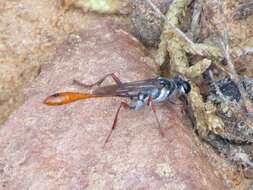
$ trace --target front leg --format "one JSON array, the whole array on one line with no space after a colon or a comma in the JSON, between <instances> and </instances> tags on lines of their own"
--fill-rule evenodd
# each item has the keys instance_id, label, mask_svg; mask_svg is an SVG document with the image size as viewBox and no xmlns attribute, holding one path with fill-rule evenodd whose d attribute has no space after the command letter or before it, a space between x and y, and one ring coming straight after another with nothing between
<instances>
[{"instance_id":1,"label":"front leg","mask_svg":"<svg viewBox=\"0 0 253 190\"><path fill-rule=\"evenodd\" d=\"M145 105L144 96L143 97L141 93L138 100L134 102L130 105L129 104L125 102L121 102L121 103L117 110L113 123L111 130L106 139L104 143L104 147L103 145L104 148L106 144L109 140L111 136L113 131L116 127L118 119L118 116L120 111L122 107L126 109L128 109L137 110Z\"/></svg>"},{"instance_id":2,"label":"front leg","mask_svg":"<svg viewBox=\"0 0 253 190\"><path fill-rule=\"evenodd\" d=\"M164 137L165 136L161 126L160 123L160 122L157 115L156 109L154 104L153 99L150 95L148 98L148 100L147 104L151 106L152 112L153 112L158 125L159 131L162 137Z\"/></svg>"},{"instance_id":3,"label":"front leg","mask_svg":"<svg viewBox=\"0 0 253 190\"><path fill-rule=\"evenodd\" d=\"M99 80L94 83L90 84L86 84L74 79L73 82L73 84L75 84L85 88L90 88L94 86L100 86L106 78L111 77L112 77L112 78L115 82L117 85L121 85L122 83L120 79L113 73L109 73L111 74L108 74L103 77Z\"/></svg>"}]
</instances>

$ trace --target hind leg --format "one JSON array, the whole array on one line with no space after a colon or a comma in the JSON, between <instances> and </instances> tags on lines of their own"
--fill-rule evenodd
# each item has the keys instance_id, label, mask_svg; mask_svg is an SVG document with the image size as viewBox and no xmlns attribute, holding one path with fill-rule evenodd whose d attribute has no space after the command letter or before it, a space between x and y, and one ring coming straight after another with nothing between
<instances>
[{"instance_id":1,"label":"hind leg","mask_svg":"<svg viewBox=\"0 0 253 190\"><path fill-rule=\"evenodd\" d=\"M112 77L112 78L115 82L117 85L121 85L122 83L118 77L113 73L109 73L111 74L108 74L103 77L99 80L94 83L90 84L86 84L74 79L73 82L73 84L75 84L85 88L90 88L94 86L100 86L106 78L111 77Z\"/></svg>"},{"instance_id":2,"label":"hind leg","mask_svg":"<svg viewBox=\"0 0 253 190\"><path fill-rule=\"evenodd\" d=\"M106 144L109 140L111 136L114 129L115 129L117 124L118 118L119 113L122 107L126 109L131 109L130 105L125 102L121 102L120 105L117 110L113 123L112 127L109 134L108 135L104 143L104 147L103 145L104 148Z\"/></svg>"}]
</instances>

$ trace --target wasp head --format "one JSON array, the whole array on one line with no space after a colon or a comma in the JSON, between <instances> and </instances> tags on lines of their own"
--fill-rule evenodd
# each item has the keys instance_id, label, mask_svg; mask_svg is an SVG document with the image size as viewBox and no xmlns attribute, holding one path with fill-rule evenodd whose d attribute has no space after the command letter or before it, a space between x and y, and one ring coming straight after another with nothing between
<instances>
[{"instance_id":1,"label":"wasp head","mask_svg":"<svg viewBox=\"0 0 253 190\"><path fill-rule=\"evenodd\" d=\"M185 80L180 77L176 77L175 76L174 81L176 84L180 94L182 95L186 95L191 91L191 87L189 82Z\"/></svg>"}]
</instances>

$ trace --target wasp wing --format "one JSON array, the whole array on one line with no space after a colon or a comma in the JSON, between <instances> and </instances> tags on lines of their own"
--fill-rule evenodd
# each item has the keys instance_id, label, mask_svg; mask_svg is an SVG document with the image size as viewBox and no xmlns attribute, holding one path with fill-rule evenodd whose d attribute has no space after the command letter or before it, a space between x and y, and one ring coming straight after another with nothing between
<instances>
[{"instance_id":1,"label":"wasp wing","mask_svg":"<svg viewBox=\"0 0 253 190\"><path fill-rule=\"evenodd\" d=\"M163 87L157 78L153 79L150 79L138 81L131 82L125 83L120 84L122 85L112 85L101 87L98 88L93 90L92 94L96 95L97 96L113 96L126 97L133 98L137 97L139 93L148 94L156 93L158 91Z\"/></svg>"}]
</instances>

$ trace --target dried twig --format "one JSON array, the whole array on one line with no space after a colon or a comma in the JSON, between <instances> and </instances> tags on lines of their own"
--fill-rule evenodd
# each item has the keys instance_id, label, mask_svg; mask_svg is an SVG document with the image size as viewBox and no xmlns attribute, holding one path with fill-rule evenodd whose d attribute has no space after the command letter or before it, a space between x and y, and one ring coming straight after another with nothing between
<instances>
[{"instance_id":1,"label":"dried twig","mask_svg":"<svg viewBox=\"0 0 253 190\"><path fill-rule=\"evenodd\" d=\"M229 33L227 23L228 21L225 15L224 14L224 9L223 5L220 0L219 0L220 12L224 16L222 21L223 23L224 29L223 34L223 38L220 42L224 52L224 56L227 61L228 66L229 70L232 75L230 76L238 85L240 81L240 80L239 76L236 71L234 65L233 60L231 59L229 46L229 42L228 36L229 38Z\"/></svg>"},{"instance_id":2,"label":"dried twig","mask_svg":"<svg viewBox=\"0 0 253 190\"><path fill-rule=\"evenodd\" d=\"M218 68L216 69L219 69L225 73L230 76L233 75L229 72L231 71L229 71L223 66L218 62L216 61L211 62Z\"/></svg>"},{"instance_id":3,"label":"dried twig","mask_svg":"<svg viewBox=\"0 0 253 190\"><path fill-rule=\"evenodd\" d=\"M199 35L201 28L200 23L201 15L203 8L203 0L196 0L193 9L192 20L191 24L190 31L193 37L193 39L196 39Z\"/></svg>"}]
</instances>

